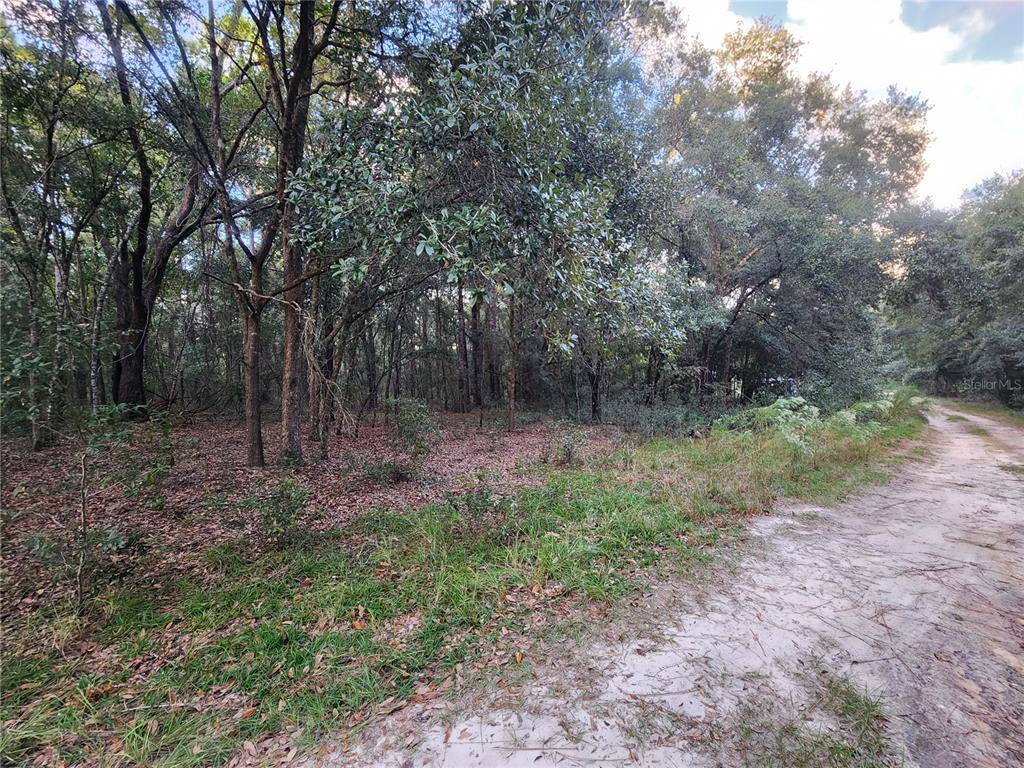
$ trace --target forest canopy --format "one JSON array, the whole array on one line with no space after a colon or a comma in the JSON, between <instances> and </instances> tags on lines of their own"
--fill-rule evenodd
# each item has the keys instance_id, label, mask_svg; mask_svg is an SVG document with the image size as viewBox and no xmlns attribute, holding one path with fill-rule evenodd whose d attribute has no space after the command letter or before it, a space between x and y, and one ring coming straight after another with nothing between
<instances>
[{"instance_id":1,"label":"forest canopy","mask_svg":"<svg viewBox=\"0 0 1024 768\"><path fill-rule=\"evenodd\" d=\"M924 170L927 104L895 87L880 101L822 74L799 74L800 41L766 20L738 29L713 51L688 35L684 24L659 2L359 2L12 0L2 23L2 426L42 447L102 411L137 418L157 412L245 420L247 464L264 465L265 415L280 432L280 456L297 462L327 451L332 430L405 397L441 410L501 409L510 429L527 407L599 422L636 409L719 408L797 394L828 409L873 394L886 374L940 387L986 380L1005 401L1019 405L1024 374L1022 183L1020 175L983 184L956 212L931 211L912 198Z\"/></svg>"}]
</instances>

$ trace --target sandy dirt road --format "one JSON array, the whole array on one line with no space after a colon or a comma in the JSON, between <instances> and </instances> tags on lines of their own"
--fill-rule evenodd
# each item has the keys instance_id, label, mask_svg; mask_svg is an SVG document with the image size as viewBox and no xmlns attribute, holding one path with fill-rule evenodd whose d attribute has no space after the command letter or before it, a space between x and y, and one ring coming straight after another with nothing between
<instances>
[{"instance_id":1,"label":"sandy dirt road","mask_svg":"<svg viewBox=\"0 0 1024 768\"><path fill-rule=\"evenodd\" d=\"M394 715L361 748L330 751L311 761L319 765L430 766L722 766L760 764L756 751L738 737L750 712L757 712L757 730L796 718L804 729L824 733L837 726L808 699L807 676L826 674L855 683L883 704L894 764L923 768L1024 766L1024 429L970 413L958 418L947 405L935 405L929 414L930 457L901 468L894 480L834 509L794 507L754 522L752 540L728 567L681 595L653 592L638 609L654 634L623 622L605 629L591 647L566 652L565 658L537 667L532 682L513 694L498 692L463 705L458 716L415 706Z\"/></svg>"}]
</instances>

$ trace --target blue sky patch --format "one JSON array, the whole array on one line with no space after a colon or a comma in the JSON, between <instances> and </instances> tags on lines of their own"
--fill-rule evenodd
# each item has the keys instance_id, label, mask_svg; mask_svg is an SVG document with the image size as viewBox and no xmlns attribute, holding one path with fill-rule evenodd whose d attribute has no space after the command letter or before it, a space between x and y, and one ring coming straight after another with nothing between
<instances>
[{"instance_id":1,"label":"blue sky patch","mask_svg":"<svg viewBox=\"0 0 1024 768\"><path fill-rule=\"evenodd\" d=\"M967 33L967 37L962 47L950 57L950 61L1013 61L1021 58L1024 47L1024 3L1017 0L983 0L972 2L961 0L904 0L901 7L901 20L909 27L918 31L925 31L943 26L959 34Z\"/></svg>"},{"instance_id":2,"label":"blue sky patch","mask_svg":"<svg viewBox=\"0 0 1024 768\"><path fill-rule=\"evenodd\" d=\"M787 0L730 0L729 10L738 15L746 18L755 19L767 17L779 24L785 23L789 19L787 11Z\"/></svg>"}]
</instances>

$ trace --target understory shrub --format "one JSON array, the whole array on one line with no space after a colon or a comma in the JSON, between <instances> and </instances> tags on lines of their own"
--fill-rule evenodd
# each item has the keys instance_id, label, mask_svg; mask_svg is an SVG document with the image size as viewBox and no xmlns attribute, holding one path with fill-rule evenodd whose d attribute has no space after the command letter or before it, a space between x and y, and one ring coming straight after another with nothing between
<instances>
[{"instance_id":1,"label":"understory shrub","mask_svg":"<svg viewBox=\"0 0 1024 768\"><path fill-rule=\"evenodd\" d=\"M378 482L396 482L417 476L432 449L437 430L428 407L424 402L409 398L395 398L385 401L388 417L388 444L393 456L387 460L367 465L363 468L369 477Z\"/></svg>"},{"instance_id":2,"label":"understory shrub","mask_svg":"<svg viewBox=\"0 0 1024 768\"><path fill-rule=\"evenodd\" d=\"M886 426L915 417L925 406L927 401L912 388L902 387L884 392L878 399L861 401L827 416L823 416L819 408L809 403L802 397L786 397L777 399L774 403L720 418L714 422L712 432L719 434L738 431L757 432L773 431L797 451L810 453L813 449L810 437L826 438L818 441L822 445L829 445L828 437L843 437L862 442L868 441Z\"/></svg>"},{"instance_id":3,"label":"understory shrub","mask_svg":"<svg viewBox=\"0 0 1024 768\"><path fill-rule=\"evenodd\" d=\"M619 425L628 432L636 434L647 439L658 437L683 437L702 433L723 411L722 406L711 406L705 409L682 403L671 403L659 402L651 406L638 402L621 400L607 403L604 410L606 421Z\"/></svg>"},{"instance_id":4,"label":"understory shrub","mask_svg":"<svg viewBox=\"0 0 1024 768\"><path fill-rule=\"evenodd\" d=\"M407 463L387 460L365 463L364 470L367 476L376 483L390 484L412 479L415 474Z\"/></svg>"},{"instance_id":5,"label":"understory shrub","mask_svg":"<svg viewBox=\"0 0 1024 768\"><path fill-rule=\"evenodd\" d=\"M557 424L555 433L544 449L541 460L545 463L563 466L571 466L579 460L581 450L586 441L586 435L580 427L569 422L562 421Z\"/></svg>"},{"instance_id":6,"label":"understory shrub","mask_svg":"<svg viewBox=\"0 0 1024 768\"><path fill-rule=\"evenodd\" d=\"M304 528L301 523L308 522L306 512L307 491L299 481L291 478L282 478L267 491L262 481L255 491L239 503L240 508L250 510L255 513L259 533L265 544L273 549L283 549L293 545L298 541Z\"/></svg>"},{"instance_id":7,"label":"understory shrub","mask_svg":"<svg viewBox=\"0 0 1024 768\"><path fill-rule=\"evenodd\" d=\"M75 501L57 509L51 514L52 528L25 536L22 540L32 558L45 568L47 576L56 586L54 603L66 603L67 593L73 593L72 614L79 618L101 588L114 582L124 581L147 554L150 542L138 532L111 525L96 525L96 495L98 489L115 488L126 499L140 503L148 509L158 510L164 507L162 484L174 465L175 456L169 420L159 413L141 421L133 419L132 408L120 405L104 406L77 426L76 458L65 479L66 487L75 489Z\"/></svg>"}]
</instances>

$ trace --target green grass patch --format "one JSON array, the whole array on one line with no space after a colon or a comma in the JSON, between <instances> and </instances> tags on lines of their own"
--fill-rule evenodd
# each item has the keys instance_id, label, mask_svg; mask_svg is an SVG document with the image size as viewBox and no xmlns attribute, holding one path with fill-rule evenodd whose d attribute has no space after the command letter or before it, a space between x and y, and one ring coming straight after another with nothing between
<instances>
[{"instance_id":1,"label":"green grass patch","mask_svg":"<svg viewBox=\"0 0 1024 768\"><path fill-rule=\"evenodd\" d=\"M947 417L947 420L951 422L968 422L969 420L965 417L959 414L952 414Z\"/></svg>"},{"instance_id":2,"label":"green grass patch","mask_svg":"<svg viewBox=\"0 0 1024 768\"><path fill-rule=\"evenodd\" d=\"M816 679L805 682L811 698L798 715L787 713L785 703L760 700L749 702L739 710L735 731L736 749L744 767L766 768L895 768L903 763L886 733L884 713L879 701L847 679L821 671Z\"/></svg>"},{"instance_id":3,"label":"green grass patch","mask_svg":"<svg viewBox=\"0 0 1024 768\"><path fill-rule=\"evenodd\" d=\"M357 726L372 709L409 699L423 682L440 682L472 669L467 663L496 658L511 673L531 634L530 615L549 601L613 601L660 573L694 568L712 556L715 545L746 515L768 512L779 495L829 502L882 477L891 448L921 429L916 409L888 409L885 421L859 421L856 414L804 422L798 429L716 430L706 440L662 439L626 450L592 468L547 470L545 484L499 499L485 488L405 513L373 509L346 529L323 536L319 542L255 556L242 545L218 546L201 555L214 579L166 586L163 594L122 588L101 600L94 640L110 655L88 675L80 662L38 653L4 659L2 762L29 762L44 748L66 762L118 762L169 766L216 765L259 736L300 727L311 740L332 729Z\"/></svg>"},{"instance_id":4,"label":"green grass patch","mask_svg":"<svg viewBox=\"0 0 1024 768\"><path fill-rule=\"evenodd\" d=\"M983 427L975 425L971 425L973 426L966 427L966 431L971 434L983 437L991 435L989 431Z\"/></svg>"}]
</instances>

